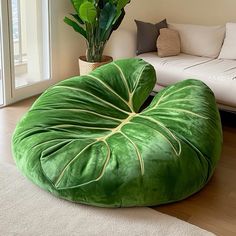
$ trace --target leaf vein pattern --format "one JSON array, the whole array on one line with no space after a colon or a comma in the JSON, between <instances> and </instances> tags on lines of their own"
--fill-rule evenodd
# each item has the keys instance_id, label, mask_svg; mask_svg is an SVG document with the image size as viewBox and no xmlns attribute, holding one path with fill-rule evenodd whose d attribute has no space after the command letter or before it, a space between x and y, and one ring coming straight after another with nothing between
<instances>
[{"instance_id":1,"label":"leaf vein pattern","mask_svg":"<svg viewBox=\"0 0 236 236\"><path fill-rule=\"evenodd\" d=\"M163 97L163 99L165 99L172 95L180 92L181 91L186 90L184 89L194 88L198 88L202 89L203 88L197 85L189 85L187 86L186 86L174 91L175 92L172 92Z\"/></svg>"},{"instance_id":2,"label":"leaf vein pattern","mask_svg":"<svg viewBox=\"0 0 236 236\"><path fill-rule=\"evenodd\" d=\"M62 141L56 144L61 144L65 142L65 143L71 141L75 139L52 139L54 140L49 140L38 144L32 147L32 148L36 148L40 146L45 144L50 143L57 141Z\"/></svg>"},{"instance_id":3,"label":"leaf vein pattern","mask_svg":"<svg viewBox=\"0 0 236 236\"><path fill-rule=\"evenodd\" d=\"M71 128L76 127L85 129L98 130L102 130L111 131L111 129L109 128L105 128L95 127L89 126L73 125L57 125L48 127L46 128L50 130L50 129L65 128Z\"/></svg>"},{"instance_id":4,"label":"leaf vein pattern","mask_svg":"<svg viewBox=\"0 0 236 236\"><path fill-rule=\"evenodd\" d=\"M114 62L112 64L118 69L121 75L121 78L124 84L127 89L129 97L129 99L128 103L131 108L132 106L132 110L133 112L133 107L132 94L130 89L126 78L121 68Z\"/></svg>"},{"instance_id":5,"label":"leaf vein pattern","mask_svg":"<svg viewBox=\"0 0 236 236\"><path fill-rule=\"evenodd\" d=\"M170 129L166 127L163 123L153 118L145 116L139 115L137 116L140 117L144 119L146 119L160 126L175 140L178 144L179 150L176 150L176 149L169 139L162 134L162 136L164 136L168 141L171 145L173 149L177 156L180 156L182 151L182 147L180 142L178 138L172 133ZM156 131L161 134L159 131L155 130Z\"/></svg>"},{"instance_id":6,"label":"leaf vein pattern","mask_svg":"<svg viewBox=\"0 0 236 236\"><path fill-rule=\"evenodd\" d=\"M177 99L173 100L165 101L160 104L159 103L159 107L163 105L165 105L169 103L176 102L183 102L188 101L186 102L191 101L196 101L196 99L189 99L183 98L185 99Z\"/></svg>"},{"instance_id":7,"label":"leaf vein pattern","mask_svg":"<svg viewBox=\"0 0 236 236\"><path fill-rule=\"evenodd\" d=\"M94 76L90 75L87 75L87 76L92 78L99 82L101 84L112 93L115 95L126 104L129 108L132 113L133 111L133 107L132 109L131 104L124 99L118 94L109 86L102 81L98 78Z\"/></svg>"},{"instance_id":8,"label":"leaf vein pattern","mask_svg":"<svg viewBox=\"0 0 236 236\"><path fill-rule=\"evenodd\" d=\"M46 157L44 157L45 153L49 150L53 148L61 145L62 144L66 144L64 145L55 151L54 153L58 152L60 149L64 148L72 143L76 141L77 140L69 140L67 141L63 141L65 142L58 143L54 145L49 147L43 151L40 157L41 160L45 158L48 158L48 156Z\"/></svg>"},{"instance_id":9,"label":"leaf vein pattern","mask_svg":"<svg viewBox=\"0 0 236 236\"><path fill-rule=\"evenodd\" d=\"M93 180L83 183L75 187L80 187L91 183L94 182L99 181L103 176L106 170L106 168L110 160L111 155L111 151L109 146L107 142L105 140L102 142L104 142L106 146L108 151L105 163L102 169L101 173L98 177Z\"/></svg>"},{"instance_id":10,"label":"leaf vein pattern","mask_svg":"<svg viewBox=\"0 0 236 236\"><path fill-rule=\"evenodd\" d=\"M119 66L114 62L111 64L114 65L119 71L121 75L121 77L127 90L129 94L131 93L130 89L128 85L128 83L124 74L121 68L119 67L121 66Z\"/></svg>"},{"instance_id":11,"label":"leaf vein pattern","mask_svg":"<svg viewBox=\"0 0 236 236\"><path fill-rule=\"evenodd\" d=\"M123 120L121 119L112 117L100 114L101 113L97 113L93 111L81 109L74 109L74 108L72 109L68 108L70 109L64 108L65 109L61 108L57 108L59 109L54 109L54 111L59 111L57 110L64 111L71 111L79 113L87 113L92 114L98 116L102 118L109 119L120 122L121 121ZM51 110L49 109L48 109L49 111Z\"/></svg>"},{"instance_id":12,"label":"leaf vein pattern","mask_svg":"<svg viewBox=\"0 0 236 236\"><path fill-rule=\"evenodd\" d=\"M108 106L112 107L117 110L118 110L123 113L128 114L130 113L112 104L111 103L104 100L100 98L95 95L88 92L84 90L76 88L74 88L67 86L58 85L58 86L53 87L56 88L66 88L72 90L79 91L88 95L98 100L103 103L108 105Z\"/></svg>"},{"instance_id":13,"label":"leaf vein pattern","mask_svg":"<svg viewBox=\"0 0 236 236\"><path fill-rule=\"evenodd\" d=\"M81 154L94 144L97 143L97 140L87 145L73 158L63 169L57 180L56 180L54 185L56 186L54 187L58 187L62 178L63 178L65 172L73 162L79 158Z\"/></svg>"},{"instance_id":14,"label":"leaf vein pattern","mask_svg":"<svg viewBox=\"0 0 236 236\"><path fill-rule=\"evenodd\" d=\"M152 130L154 131L164 139L165 139L168 144L169 142L169 144L173 150L176 155L177 156L179 157L182 151L181 148L182 148L180 143L180 148L181 149L177 150L176 149L172 143L167 137L157 130L155 129ZM135 122L136 121L132 121L131 120L130 125L135 125L140 124ZM150 128L151 127L146 124L141 124L143 125Z\"/></svg>"},{"instance_id":15,"label":"leaf vein pattern","mask_svg":"<svg viewBox=\"0 0 236 236\"><path fill-rule=\"evenodd\" d=\"M190 114L190 115L198 117L204 119L209 119L209 118L198 114L190 111L188 110L176 108L158 108L158 110L172 110L178 112L182 112Z\"/></svg>"},{"instance_id":16,"label":"leaf vein pattern","mask_svg":"<svg viewBox=\"0 0 236 236\"><path fill-rule=\"evenodd\" d=\"M139 84L141 78L143 74L143 71L146 70L144 69L150 65L146 65L142 67L140 74L136 82L135 83L134 88L132 92L132 98L134 94L134 93L136 90Z\"/></svg>"},{"instance_id":17,"label":"leaf vein pattern","mask_svg":"<svg viewBox=\"0 0 236 236\"><path fill-rule=\"evenodd\" d=\"M156 109L162 101L170 96L179 92L186 89L191 87L192 88L201 88L200 86L194 85L189 85L187 86L186 86L175 91L171 93L167 94L168 92L172 87L169 87L162 95L155 106L154 104L154 107L150 108L151 109L144 111L147 112L151 110Z\"/></svg>"},{"instance_id":18,"label":"leaf vein pattern","mask_svg":"<svg viewBox=\"0 0 236 236\"><path fill-rule=\"evenodd\" d=\"M132 144L135 149L140 165L141 173L143 177L145 171L144 162L141 155L139 150L136 144L124 133L120 130L119 132L127 139L128 139L131 144Z\"/></svg>"}]
</instances>

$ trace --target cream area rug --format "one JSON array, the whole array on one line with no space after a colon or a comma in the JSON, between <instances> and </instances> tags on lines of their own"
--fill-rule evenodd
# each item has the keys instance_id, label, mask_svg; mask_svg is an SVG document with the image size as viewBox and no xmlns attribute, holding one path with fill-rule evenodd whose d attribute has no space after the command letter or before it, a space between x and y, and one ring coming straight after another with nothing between
<instances>
[{"instance_id":1,"label":"cream area rug","mask_svg":"<svg viewBox=\"0 0 236 236\"><path fill-rule=\"evenodd\" d=\"M19 173L15 166L3 163L0 163L0 235L5 236L40 236L97 236L153 236L213 236L213 234L188 223L160 213L149 208L106 209L91 207L72 203L58 199L45 192L32 184Z\"/></svg>"}]
</instances>

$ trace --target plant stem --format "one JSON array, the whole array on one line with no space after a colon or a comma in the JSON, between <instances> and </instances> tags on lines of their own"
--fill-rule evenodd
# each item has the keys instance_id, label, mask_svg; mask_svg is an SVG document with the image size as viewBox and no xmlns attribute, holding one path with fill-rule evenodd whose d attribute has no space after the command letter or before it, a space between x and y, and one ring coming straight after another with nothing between
<instances>
[{"instance_id":1,"label":"plant stem","mask_svg":"<svg viewBox=\"0 0 236 236\"><path fill-rule=\"evenodd\" d=\"M87 45L86 60L89 62L101 62L103 53L106 44L107 43L99 40L99 35L98 28L95 26L90 24L86 24L88 39L86 43L87 43Z\"/></svg>"}]
</instances>

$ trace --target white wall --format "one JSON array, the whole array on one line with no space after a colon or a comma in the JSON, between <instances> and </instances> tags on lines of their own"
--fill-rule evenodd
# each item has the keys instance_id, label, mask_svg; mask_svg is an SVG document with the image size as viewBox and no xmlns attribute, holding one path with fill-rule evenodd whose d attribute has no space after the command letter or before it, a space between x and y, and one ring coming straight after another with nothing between
<instances>
[{"instance_id":1,"label":"white wall","mask_svg":"<svg viewBox=\"0 0 236 236\"><path fill-rule=\"evenodd\" d=\"M52 8L52 41L53 59L52 57L54 77L58 80L62 80L71 76L78 75L79 71L78 66L78 57L85 53L85 43L83 38L70 27L63 22L64 17L70 13L74 13L74 11L69 0L51 0Z\"/></svg>"},{"instance_id":2,"label":"white wall","mask_svg":"<svg viewBox=\"0 0 236 236\"><path fill-rule=\"evenodd\" d=\"M122 23L122 27L132 29L135 27L134 20L135 19L146 21L157 22L165 18L170 22L183 23L187 23L208 25L223 24L229 21L236 21L236 16L235 12L236 6L236 0L145 0L131 0L131 2L126 8L127 13L124 22Z\"/></svg>"}]
</instances>

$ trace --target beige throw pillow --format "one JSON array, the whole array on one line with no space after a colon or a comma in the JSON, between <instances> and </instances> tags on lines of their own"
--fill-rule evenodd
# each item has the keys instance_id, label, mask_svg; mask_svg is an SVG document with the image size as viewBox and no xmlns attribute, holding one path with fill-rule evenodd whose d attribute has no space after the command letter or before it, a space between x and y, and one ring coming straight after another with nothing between
<instances>
[{"instance_id":1,"label":"beige throw pillow","mask_svg":"<svg viewBox=\"0 0 236 236\"><path fill-rule=\"evenodd\" d=\"M158 56L161 57L175 56L179 54L180 54L181 45L180 40L179 32L171 29L166 28L164 29L160 29L160 35L157 40Z\"/></svg>"}]
</instances>

